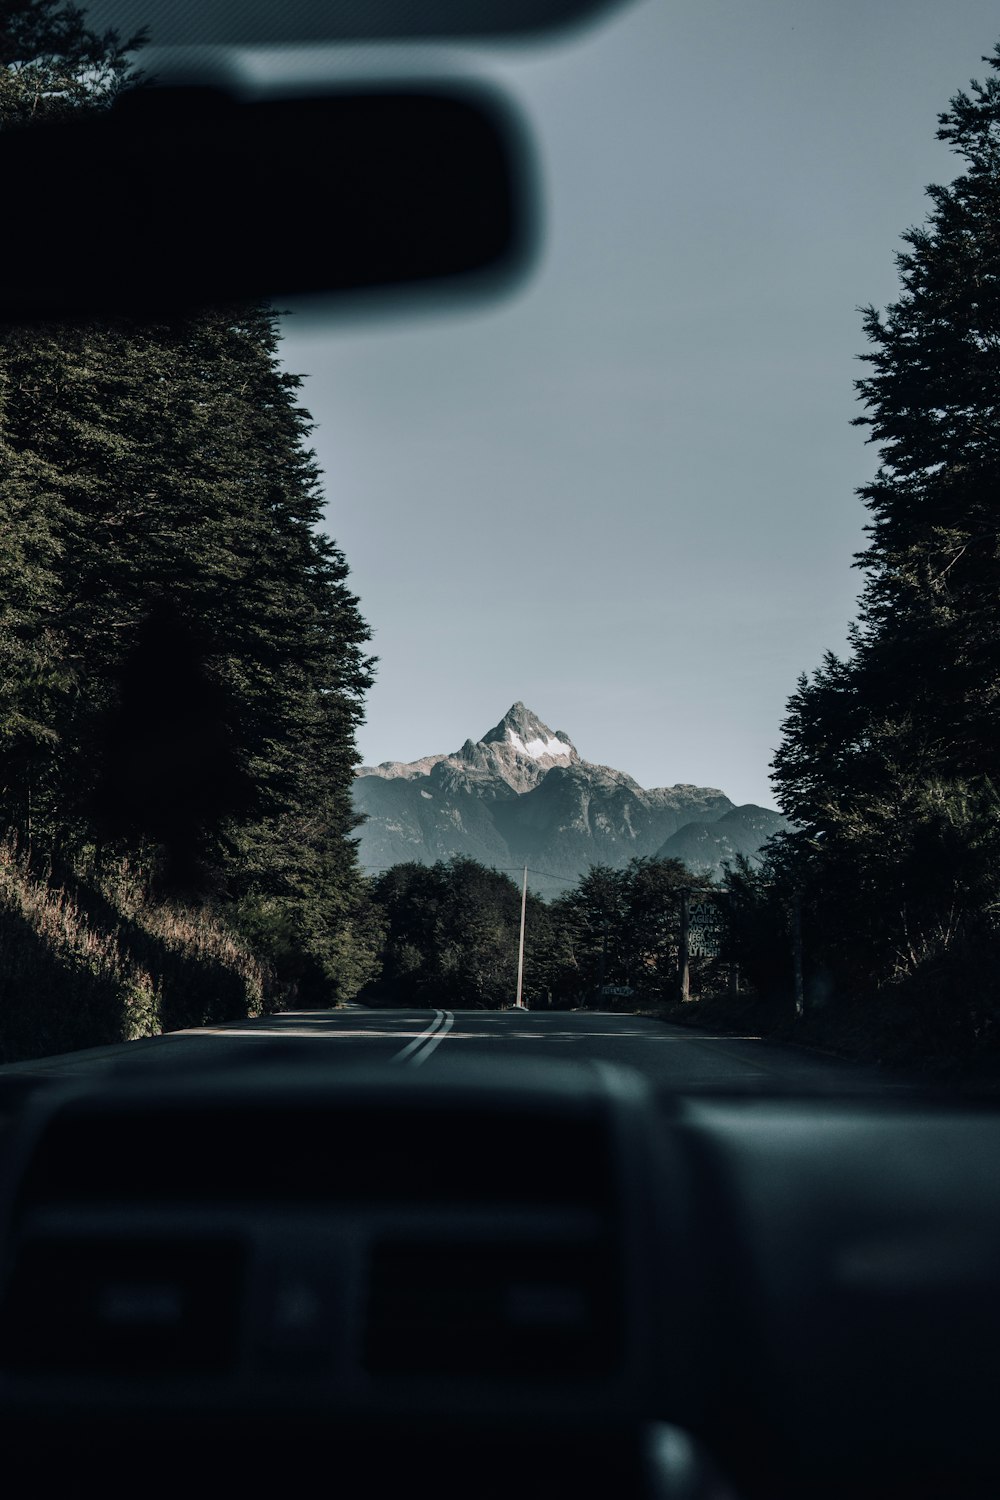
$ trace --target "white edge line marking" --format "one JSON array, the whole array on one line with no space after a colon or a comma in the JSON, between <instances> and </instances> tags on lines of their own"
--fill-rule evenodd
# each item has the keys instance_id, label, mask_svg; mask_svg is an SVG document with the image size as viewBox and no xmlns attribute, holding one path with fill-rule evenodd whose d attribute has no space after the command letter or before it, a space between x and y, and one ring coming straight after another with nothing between
<instances>
[{"instance_id":1,"label":"white edge line marking","mask_svg":"<svg viewBox=\"0 0 1000 1500\"><path fill-rule=\"evenodd\" d=\"M429 1041L437 1030L443 1023L445 1019L445 1012L436 1009L434 1021L404 1048L392 1057L391 1061L398 1062L404 1061L408 1056L425 1043Z\"/></svg>"},{"instance_id":2,"label":"white edge line marking","mask_svg":"<svg viewBox=\"0 0 1000 1500\"><path fill-rule=\"evenodd\" d=\"M441 1042L452 1028L455 1022L455 1018L452 1012L444 1012L444 1023L438 1031L427 1038L422 1049L411 1058L411 1065L415 1066L422 1064Z\"/></svg>"}]
</instances>

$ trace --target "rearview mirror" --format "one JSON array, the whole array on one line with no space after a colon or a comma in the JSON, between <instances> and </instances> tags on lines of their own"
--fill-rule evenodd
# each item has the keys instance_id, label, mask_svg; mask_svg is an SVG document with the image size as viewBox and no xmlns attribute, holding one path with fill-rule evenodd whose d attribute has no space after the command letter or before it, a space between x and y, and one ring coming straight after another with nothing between
<instances>
[{"instance_id":1,"label":"rearview mirror","mask_svg":"<svg viewBox=\"0 0 1000 1500\"><path fill-rule=\"evenodd\" d=\"M507 106L483 88L452 85L354 89L326 96L243 101L212 87L145 88L124 94L109 113L0 134L0 180L17 217L0 244L0 318L9 320L138 311L276 295L365 292L375 288L496 290L514 280L526 263L533 232L525 141Z\"/></svg>"}]
</instances>

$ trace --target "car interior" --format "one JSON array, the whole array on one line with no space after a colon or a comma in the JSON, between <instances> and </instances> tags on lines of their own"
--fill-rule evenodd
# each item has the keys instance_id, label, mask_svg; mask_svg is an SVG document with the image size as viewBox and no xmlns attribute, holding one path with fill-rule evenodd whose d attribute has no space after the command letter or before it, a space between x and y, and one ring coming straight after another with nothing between
<instances>
[{"instance_id":1,"label":"car interior","mask_svg":"<svg viewBox=\"0 0 1000 1500\"><path fill-rule=\"evenodd\" d=\"M803 1096L764 1089L660 1094L638 1074L612 1064L473 1059L466 1070L350 1067L318 1047L290 1042L249 1049L246 1062L162 1070L139 1063L63 1080L23 1068L0 1075L0 1450L14 1493L204 1493L394 1495L619 1497L640 1500L971 1500L1000 1493L1000 1117L991 1099L918 1092ZM320 295L384 317L403 304L498 297L530 273L544 209L528 132L502 93L449 71L433 77L416 44L432 35L515 36L532 46L552 28L591 22L596 0L430 0L420 6L173 6L169 45L207 50L101 118L0 135L0 173L31 229L0 244L0 308L5 319L95 315L234 297ZM370 55L327 89L247 86L225 67L224 49L240 16L270 42L390 38L394 63L382 76ZM326 190L342 231L335 237L276 236L247 185L260 173L288 169L293 199L319 157L331 164ZM55 181L88 231L68 258L46 226ZM137 184L126 220L104 213L107 192L123 178Z\"/></svg>"},{"instance_id":2,"label":"car interior","mask_svg":"<svg viewBox=\"0 0 1000 1500\"><path fill-rule=\"evenodd\" d=\"M6 1454L60 1484L113 1459L122 1489L155 1451L154 1484L177 1485L197 1459L257 1493L263 1475L304 1474L336 1453L339 1473L362 1475L366 1493L391 1494L422 1471L445 1493L683 1495L990 1495L997 1484L995 1421L998 1119L992 1107L933 1098L701 1093L659 1099L639 1074L607 1064L482 1059L471 1070L350 1069L286 1041L237 1066L202 1065L167 1073L138 1065L95 1081L46 1082L29 1072L5 1078L4 1294L0 1319L0 1421Z\"/></svg>"}]
</instances>

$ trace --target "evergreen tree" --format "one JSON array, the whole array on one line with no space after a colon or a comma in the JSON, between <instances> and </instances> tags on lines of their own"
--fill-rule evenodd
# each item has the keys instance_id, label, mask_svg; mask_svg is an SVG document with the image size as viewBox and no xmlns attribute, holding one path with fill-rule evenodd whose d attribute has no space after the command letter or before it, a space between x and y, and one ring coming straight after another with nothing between
<instances>
[{"instance_id":1,"label":"evergreen tree","mask_svg":"<svg viewBox=\"0 0 1000 1500\"><path fill-rule=\"evenodd\" d=\"M279 368L277 317L265 306L238 306L140 323L130 319L0 330L0 811L4 826L60 860L78 862L107 851L139 851L163 886L217 901L276 958L301 998L322 999L365 979L377 939L351 839L354 738L373 666L364 649L368 636L341 552L319 532L322 503L319 475L307 442L312 421L298 403L300 380ZM88 31L81 11L47 0L1 5L0 124L11 125L75 109L104 106L135 78L128 56L141 41Z\"/></svg>"},{"instance_id":2,"label":"evergreen tree","mask_svg":"<svg viewBox=\"0 0 1000 1500\"><path fill-rule=\"evenodd\" d=\"M712 889L711 879L694 873L676 858L635 858L621 871L596 865L581 878L576 886L552 904L557 944L562 953L561 970L553 979L553 991L563 999L594 1002L604 986L624 986L651 1002L674 999L677 984L682 890Z\"/></svg>"},{"instance_id":3,"label":"evergreen tree","mask_svg":"<svg viewBox=\"0 0 1000 1500\"><path fill-rule=\"evenodd\" d=\"M62 115L106 106L124 86L134 86L143 76L134 68L133 55L148 39L145 28L125 40L112 29L99 34L87 26L84 10L72 4L61 4L56 0L0 0L0 128L59 119Z\"/></svg>"},{"instance_id":4,"label":"evergreen tree","mask_svg":"<svg viewBox=\"0 0 1000 1500\"><path fill-rule=\"evenodd\" d=\"M429 867L403 863L384 873L374 884L373 897L384 914L385 930L381 977L374 992L392 1003L497 1008L508 1005L515 999L521 891L509 876L470 859L458 858ZM525 993L529 1003L540 1004L546 999L543 981L549 932L543 902L529 893L526 930L531 936L526 946Z\"/></svg>"},{"instance_id":5,"label":"evergreen tree","mask_svg":"<svg viewBox=\"0 0 1000 1500\"><path fill-rule=\"evenodd\" d=\"M595 1001L604 984L625 984L627 957L622 945L626 913L624 873L598 864L581 876L576 886L562 894L552 905L564 942L564 969L557 981L557 991L563 999L573 998L576 1003Z\"/></svg>"},{"instance_id":6,"label":"evergreen tree","mask_svg":"<svg viewBox=\"0 0 1000 1500\"><path fill-rule=\"evenodd\" d=\"M987 61L992 75L954 98L937 131L965 166L951 185L928 188L932 207L925 225L907 232L898 258L901 294L885 313L864 309L869 373L856 384L866 411L856 420L879 446L879 468L873 481L859 492L870 513L869 544L858 560L866 579L847 661L832 657L792 696L774 769L780 804L800 828L786 842L803 884L822 905L824 943L843 976L858 983L914 971L960 942L992 939L998 902L1000 746L1000 528L996 508L1000 458L1000 46Z\"/></svg>"}]
</instances>

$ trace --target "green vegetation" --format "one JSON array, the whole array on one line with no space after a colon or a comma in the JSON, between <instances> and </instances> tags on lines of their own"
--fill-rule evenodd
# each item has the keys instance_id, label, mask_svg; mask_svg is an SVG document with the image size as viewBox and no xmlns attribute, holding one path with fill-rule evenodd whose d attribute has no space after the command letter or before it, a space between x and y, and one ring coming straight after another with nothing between
<instances>
[{"instance_id":1,"label":"green vegetation","mask_svg":"<svg viewBox=\"0 0 1000 1500\"><path fill-rule=\"evenodd\" d=\"M521 895L517 885L506 875L461 857L431 866L398 864L373 882L373 900L384 921L380 976L362 994L362 998L375 1004L498 1008L512 1003L516 992L517 950ZM541 994L541 978L533 955L526 976L526 991L537 1000ZM529 894L532 927L547 920L544 903Z\"/></svg>"},{"instance_id":2,"label":"green vegetation","mask_svg":"<svg viewBox=\"0 0 1000 1500\"><path fill-rule=\"evenodd\" d=\"M709 878L693 874L681 861L671 858L634 858L623 870L595 866L549 909L554 948L549 963L549 988L561 1004L596 998L605 986L632 990L629 1006L660 1003L673 999L677 992L682 890L712 889ZM712 985L711 966L695 962L691 978L696 994Z\"/></svg>"},{"instance_id":3,"label":"green vegetation","mask_svg":"<svg viewBox=\"0 0 1000 1500\"><path fill-rule=\"evenodd\" d=\"M8 842L0 845L0 1063L147 1036L163 1030L257 1014L273 999L274 976L241 939L204 908L155 900L139 871L123 860L118 866L68 887L60 884L51 868L40 872Z\"/></svg>"},{"instance_id":4,"label":"green vegetation","mask_svg":"<svg viewBox=\"0 0 1000 1500\"><path fill-rule=\"evenodd\" d=\"M682 890L712 889L709 879L693 875L676 859L636 859L621 871L597 865L563 896L548 905L528 891L523 995L530 1008L607 1004L606 986L629 990L628 1005L670 1002L676 995ZM390 1005L506 1007L515 999L521 891L509 876L463 857L429 866L401 863L373 882L373 901L384 922L380 977L361 992L365 1001ZM692 978L696 994L718 983L718 963L694 963Z\"/></svg>"},{"instance_id":5,"label":"green vegetation","mask_svg":"<svg viewBox=\"0 0 1000 1500\"><path fill-rule=\"evenodd\" d=\"M744 966L763 995L789 994L788 913L801 909L806 1011L850 1012L856 1033L892 1054L974 1053L995 1047L1000 1017L996 980L1000 958L1000 534L997 508L1000 450L1000 46L986 82L954 97L937 133L961 158L965 169L950 186L928 188L932 206L926 225L906 232L899 257L900 297L885 313L864 310L868 372L856 385L865 413L856 419L879 446L880 468L860 494L870 514L869 545L857 561L866 578L846 660L831 654L791 697L773 770L779 804L798 829L772 840L763 870L738 870L729 880L753 920L744 926Z\"/></svg>"},{"instance_id":6,"label":"green vegetation","mask_svg":"<svg viewBox=\"0 0 1000 1500\"><path fill-rule=\"evenodd\" d=\"M330 1003L367 979L377 938L351 838L354 737L372 670L365 627L339 550L319 533L322 498L296 378L279 369L277 318L265 306L238 306L138 322L128 319L0 330L0 833L8 850L1 923L19 955L4 977L40 1015L14 1022L11 998L0 1016L0 1045L8 1056L57 1041L78 1045L282 1003ZM0 128L109 104L124 86L138 84L129 56L143 39L92 34L79 10L48 0L17 0L5 8L0 60ZM117 870L134 870L139 905L107 896ZM171 978L182 958L188 969L185 1002ZM55 910L68 912L63 943Z\"/></svg>"}]
</instances>

